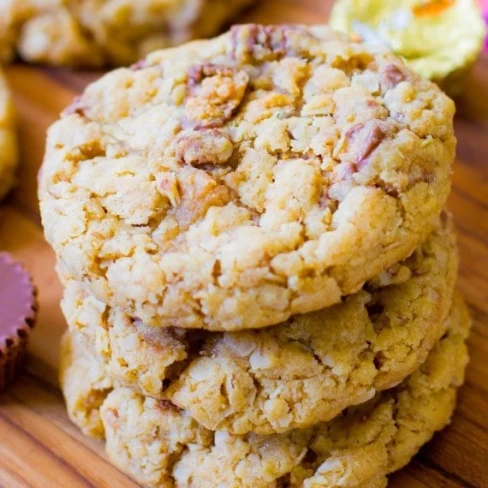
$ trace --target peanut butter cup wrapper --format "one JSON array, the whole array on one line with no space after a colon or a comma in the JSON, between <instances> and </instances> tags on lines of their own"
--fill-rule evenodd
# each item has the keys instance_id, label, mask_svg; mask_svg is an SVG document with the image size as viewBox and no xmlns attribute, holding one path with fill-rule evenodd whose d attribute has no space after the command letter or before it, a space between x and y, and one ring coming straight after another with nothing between
<instances>
[{"instance_id":1,"label":"peanut butter cup wrapper","mask_svg":"<svg viewBox=\"0 0 488 488\"><path fill-rule=\"evenodd\" d=\"M30 332L35 323L37 310L36 291L30 277L21 264L14 261L8 253L0 253L0 391L4 389L15 377L21 369L25 358Z\"/></svg>"}]
</instances>

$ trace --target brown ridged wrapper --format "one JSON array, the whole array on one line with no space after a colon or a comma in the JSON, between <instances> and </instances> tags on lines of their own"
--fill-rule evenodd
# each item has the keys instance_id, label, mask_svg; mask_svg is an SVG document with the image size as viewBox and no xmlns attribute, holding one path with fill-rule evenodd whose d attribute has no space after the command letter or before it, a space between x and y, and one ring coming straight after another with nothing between
<instances>
[{"instance_id":1,"label":"brown ridged wrapper","mask_svg":"<svg viewBox=\"0 0 488 488\"><path fill-rule=\"evenodd\" d=\"M37 313L37 307L36 290L28 273L23 269L22 265L14 261L8 253L0 253L0 391L10 384L21 369L25 358L30 332L35 324Z\"/></svg>"}]
</instances>

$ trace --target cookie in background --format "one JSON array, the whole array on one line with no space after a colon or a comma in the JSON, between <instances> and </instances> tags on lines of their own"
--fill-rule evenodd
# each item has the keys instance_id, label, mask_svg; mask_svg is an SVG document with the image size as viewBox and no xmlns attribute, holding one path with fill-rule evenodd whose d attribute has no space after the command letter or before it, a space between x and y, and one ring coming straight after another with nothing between
<instances>
[{"instance_id":1,"label":"cookie in background","mask_svg":"<svg viewBox=\"0 0 488 488\"><path fill-rule=\"evenodd\" d=\"M197 38L206 37L218 33L219 29L254 0L100 0L54 0L46 1L24 0L12 0L0 3L0 62L9 62L17 56L28 62L77 67L98 67L106 64L115 65L131 64L152 50L173 46Z\"/></svg>"},{"instance_id":2,"label":"cookie in background","mask_svg":"<svg viewBox=\"0 0 488 488\"><path fill-rule=\"evenodd\" d=\"M16 131L16 117L12 97L3 73L0 69L0 199L4 198L15 183L15 173L18 163L18 151Z\"/></svg>"}]
</instances>

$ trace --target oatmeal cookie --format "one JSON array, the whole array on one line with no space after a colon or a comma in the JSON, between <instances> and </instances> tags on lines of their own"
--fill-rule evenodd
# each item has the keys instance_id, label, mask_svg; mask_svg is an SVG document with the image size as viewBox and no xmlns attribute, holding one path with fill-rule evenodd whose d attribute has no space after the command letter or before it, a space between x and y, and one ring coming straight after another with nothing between
<instances>
[{"instance_id":1,"label":"oatmeal cookie","mask_svg":"<svg viewBox=\"0 0 488 488\"><path fill-rule=\"evenodd\" d=\"M321 488L327 486L386 487L386 474L401 468L436 431L442 429L449 421L455 406L456 390L462 384L467 357L465 342L470 321L461 299L457 298L449 319L448 330L421 367L396 388L378 394L367 403L347 410L330 422L318 424L312 428L267 436L252 434L241 436L207 430L168 402L141 396L131 389L115 387L108 395L104 387L99 391L96 384L90 384L90 372L101 367L69 336L65 337L62 358L62 381L71 418L83 429L87 430L87 421L97 419L96 435L106 437L106 448L111 461L146 487L195 487L202 488L220 486L240 488L283 487ZM82 398L106 396L100 403Z\"/></svg>"},{"instance_id":2,"label":"oatmeal cookie","mask_svg":"<svg viewBox=\"0 0 488 488\"><path fill-rule=\"evenodd\" d=\"M5 0L0 3L0 60L7 63L18 54L26 61L59 65L95 67L107 64L119 65L130 64L152 50L179 44L195 38L205 37L216 34L221 26L255 0Z\"/></svg>"},{"instance_id":3,"label":"oatmeal cookie","mask_svg":"<svg viewBox=\"0 0 488 488\"><path fill-rule=\"evenodd\" d=\"M446 215L443 223L411 257L368 283L363 290L328 309L296 317L283 324L261 330L222 333L151 327L99 302L78 282L68 283L63 303L63 309L72 333L80 337L118 384L135 389L143 395L169 400L209 429L229 431L236 434L252 432L266 434L306 427L332 418L345 408L368 400L378 391L395 386L425 361L428 353L445 330L445 319L450 309L457 271L457 253L452 225Z\"/></svg>"},{"instance_id":4,"label":"oatmeal cookie","mask_svg":"<svg viewBox=\"0 0 488 488\"><path fill-rule=\"evenodd\" d=\"M6 195L15 182L15 172L18 162L18 152L16 132L15 128L16 122L15 111L10 91L3 73L0 71L0 199Z\"/></svg>"},{"instance_id":5,"label":"oatmeal cookie","mask_svg":"<svg viewBox=\"0 0 488 488\"><path fill-rule=\"evenodd\" d=\"M433 229L450 189L450 176L455 147L452 123L455 105L435 85L410 71L400 59L379 47L373 49L323 27L243 25L218 38L152 54L132 69L118 69L91 85L50 129L39 190L45 234L66 270L66 278L85 282L100 301L116 306L149 325L227 331L258 328L283 322L293 315L315 311L339 302L342 296L358 291L366 281L411 254Z\"/></svg>"}]
</instances>

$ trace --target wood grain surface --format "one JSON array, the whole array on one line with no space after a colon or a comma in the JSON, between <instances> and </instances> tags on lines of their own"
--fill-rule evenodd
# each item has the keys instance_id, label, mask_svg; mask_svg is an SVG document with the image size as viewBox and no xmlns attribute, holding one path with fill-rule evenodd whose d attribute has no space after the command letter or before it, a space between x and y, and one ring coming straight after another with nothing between
<instances>
[{"instance_id":1,"label":"wood grain surface","mask_svg":"<svg viewBox=\"0 0 488 488\"><path fill-rule=\"evenodd\" d=\"M59 307L61 288L54 271L54 256L43 237L36 194L36 174L42 159L46 129L59 113L86 84L101 73L75 73L58 69L33 67L17 63L6 70L18 106L22 162L19 175L19 185L0 209L0 249L9 251L22 260L33 275L39 289L40 313L38 325L32 336L30 360L26 372L5 392L0 395L0 486L6 488L132 487L137 486L108 463L103 453L103 444L84 438L68 421L57 382L58 346L60 337L66 326ZM453 188L449 203L457 224L461 261L459 285L471 308L475 323L470 342L471 356L466 383L460 393L458 410L452 424L429 443L406 469L391 477L391 486L400 488L443 487L488 487L488 153L488 58L484 57L477 63L464 96L457 101L458 109L456 128L459 141ZM317 23L326 21L331 2L324 0L261 0L257 6L246 13L240 20L274 23L283 22Z\"/></svg>"}]
</instances>

